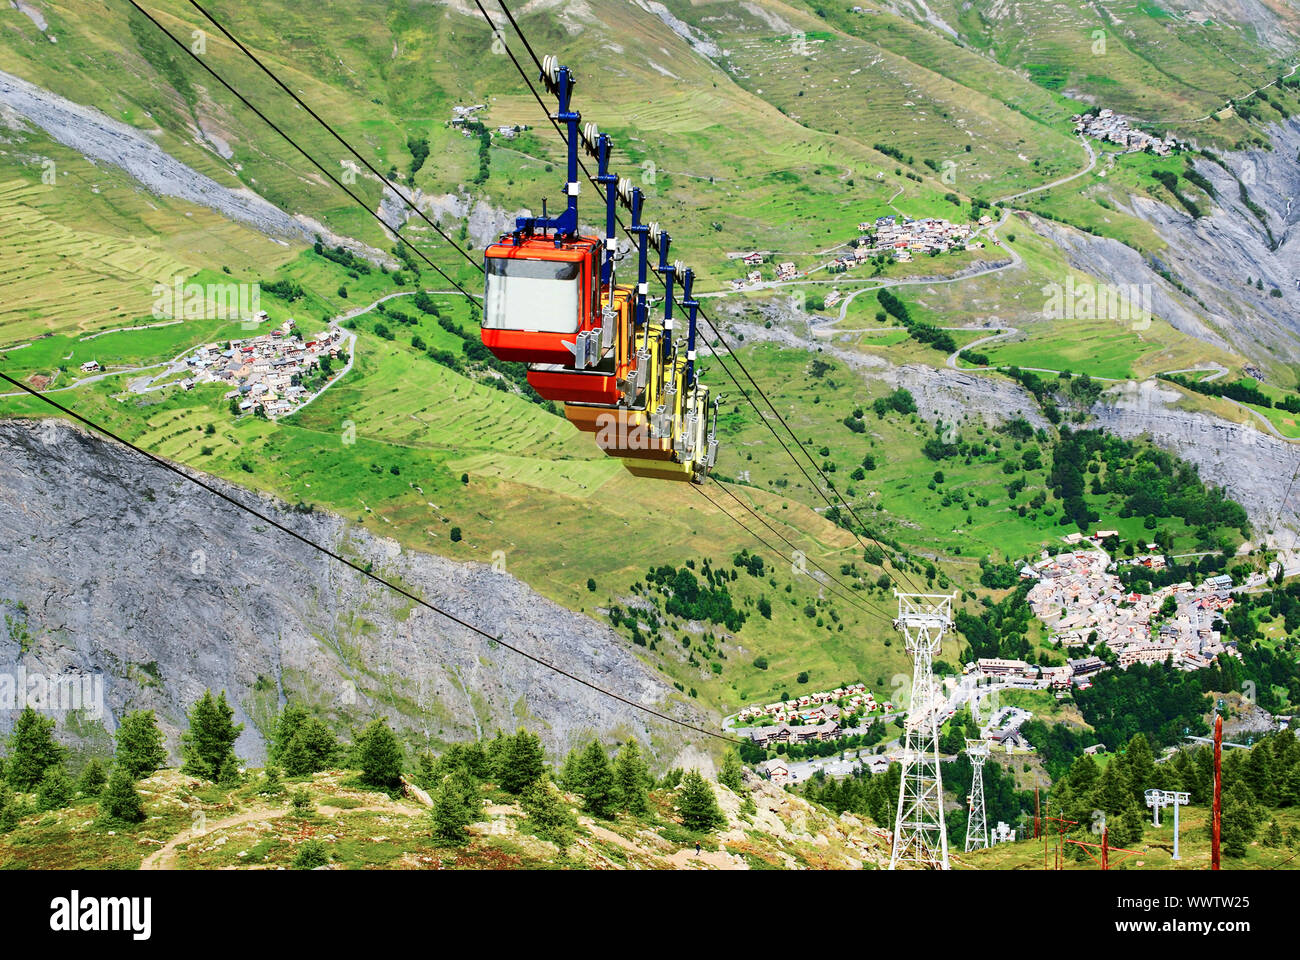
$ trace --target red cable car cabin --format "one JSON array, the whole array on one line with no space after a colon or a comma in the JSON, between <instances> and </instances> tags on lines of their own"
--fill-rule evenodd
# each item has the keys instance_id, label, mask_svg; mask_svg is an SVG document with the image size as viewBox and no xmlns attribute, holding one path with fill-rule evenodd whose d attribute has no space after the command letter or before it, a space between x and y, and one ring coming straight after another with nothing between
<instances>
[{"instance_id":1,"label":"red cable car cabin","mask_svg":"<svg viewBox=\"0 0 1300 960\"><path fill-rule=\"evenodd\" d=\"M573 368L574 354L571 348L577 333L599 326L600 307L599 257L603 242L595 237L578 237L556 243L555 237L529 236L516 244L509 235L485 250L485 293L481 336L485 346L502 361L559 364Z\"/></svg>"}]
</instances>

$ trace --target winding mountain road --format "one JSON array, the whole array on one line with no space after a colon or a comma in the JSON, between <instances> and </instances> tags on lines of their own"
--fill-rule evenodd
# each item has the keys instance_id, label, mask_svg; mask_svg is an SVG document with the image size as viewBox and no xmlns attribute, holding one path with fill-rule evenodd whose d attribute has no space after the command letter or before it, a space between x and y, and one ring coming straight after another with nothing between
<instances>
[{"instance_id":1,"label":"winding mountain road","mask_svg":"<svg viewBox=\"0 0 1300 960\"><path fill-rule=\"evenodd\" d=\"M1027 196L1063 185L1084 176L1095 168L1098 157L1095 149L1085 136L1080 135L1079 139L1087 152L1089 161L1085 168L1076 173L1042 185L1011 195L995 200L994 203L1001 206Z\"/></svg>"}]
</instances>

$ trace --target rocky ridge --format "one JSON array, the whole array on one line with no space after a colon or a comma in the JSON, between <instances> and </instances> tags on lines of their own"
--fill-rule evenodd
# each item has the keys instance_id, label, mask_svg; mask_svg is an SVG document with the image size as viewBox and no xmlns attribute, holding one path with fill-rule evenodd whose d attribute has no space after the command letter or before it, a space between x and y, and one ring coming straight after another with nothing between
<instances>
[{"instance_id":1,"label":"rocky ridge","mask_svg":"<svg viewBox=\"0 0 1300 960\"><path fill-rule=\"evenodd\" d=\"M387 717L417 750L527 724L555 751L567 750L572 738L597 733L637 734L666 759L691 735L530 662L409 601L127 450L57 421L0 421L0 573L0 673L12 676L20 665L31 675L95 674L103 677L104 715L60 722L60 735L82 745L112 730L126 710L155 709L174 755L186 708L206 689L225 690L245 728L236 749L240 756L256 762L264 756L267 721L289 696L313 706L343 731L376 716ZM217 480L204 478L221 491L441 607L528 652L643 705L703 723L607 626L546 600L505 572L406 551L324 511L302 512ZM0 711L0 735L12 725L11 711Z\"/></svg>"}]
</instances>

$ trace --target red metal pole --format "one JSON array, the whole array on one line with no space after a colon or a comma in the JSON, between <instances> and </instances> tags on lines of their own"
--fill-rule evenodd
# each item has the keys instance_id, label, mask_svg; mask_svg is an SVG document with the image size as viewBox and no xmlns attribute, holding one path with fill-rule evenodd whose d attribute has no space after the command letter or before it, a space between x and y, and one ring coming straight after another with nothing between
<instances>
[{"instance_id":1,"label":"red metal pole","mask_svg":"<svg viewBox=\"0 0 1300 960\"><path fill-rule=\"evenodd\" d=\"M1108 828L1103 822L1101 856L1101 868L1103 871L1108 870Z\"/></svg>"},{"instance_id":2,"label":"red metal pole","mask_svg":"<svg viewBox=\"0 0 1300 960\"><path fill-rule=\"evenodd\" d=\"M1223 724L1222 715L1216 715L1215 724L1214 749L1214 784L1212 822L1213 827L1212 836L1212 857L1211 870L1220 871L1221 802L1222 773L1221 768L1222 740L1222 728Z\"/></svg>"}]
</instances>

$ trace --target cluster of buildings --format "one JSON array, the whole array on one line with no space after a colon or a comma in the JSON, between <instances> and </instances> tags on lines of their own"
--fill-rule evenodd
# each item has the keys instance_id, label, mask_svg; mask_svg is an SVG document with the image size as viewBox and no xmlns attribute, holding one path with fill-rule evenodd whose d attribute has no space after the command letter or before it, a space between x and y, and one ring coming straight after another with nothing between
<instances>
[{"instance_id":1,"label":"cluster of buildings","mask_svg":"<svg viewBox=\"0 0 1300 960\"><path fill-rule=\"evenodd\" d=\"M1103 643L1117 655L1121 669L1137 663L1173 662L1179 669L1192 670L1208 667L1218 655L1236 655L1235 642L1226 642L1213 624L1219 613L1233 605L1231 577L1217 576L1195 587L1189 582L1166 586L1146 595L1128 592L1113 572L1111 559L1103 550L1082 550L1044 558L1021 572L1022 577L1037 580L1026 597L1036 616L1053 631L1053 637L1067 647L1091 650L1095 643ZM1163 556L1152 555L1131 561L1158 569L1166 565ZM1176 608L1172 616L1160 616L1160 610L1172 596Z\"/></svg>"},{"instance_id":2,"label":"cluster of buildings","mask_svg":"<svg viewBox=\"0 0 1300 960\"><path fill-rule=\"evenodd\" d=\"M975 225L954 223L940 218L914 218L898 215L890 215L857 224L859 236L852 250L825 265L832 269L850 269L882 253L891 254L896 262L910 262L914 256L960 250L972 251L984 248L984 243L974 239ZM763 279L760 268L765 261L765 254L757 250L746 253L728 253L729 258L741 260L750 269L744 278L730 281L731 290L739 290L761 283ZM776 265L776 281L788 281L800 276L800 271L794 262L782 262ZM979 218L979 226L989 226L993 220L987 215Z\"/></svg>"},{"instance_id":3,"label":"cluster of buildings","mask_svg":"<svg viewBox=\"0 0 1300 960\"><path fill-rule=\"evenodd\" d=\"M1128 119L1109 109L1102 109L1096 114L1089 113L1072 117L1077 133L1124 147L1127 153L1148 150L1159 157L1169 156L1178 145L1174 137L1169 133L1163 138L1156 137L1132 127Z\"/></svg>"},{"instance_id":4,"label":"cluster of buildings","mask_svg":"<svg viewBox=\"0 0 1300 960\"><path fill-rule=\"evenodd\" d=\"M829 691L823 691L802 696L795 700L750 706L740 711L737 718L740 722L768 720L779 723L817 722L825 717L824 707L837 706L837 714L841 706L846 717L876 711L877 705L873 696L861 682Z\"/></svg>"},{"instance_id":5,"label":"cluster of buildings","mask_svg":"<svg viewBox=\"0 0 1300 960\"><path fill-rule=\"evenodd\" d=\"M268 418L282 417L313 398L301 382L304 375L319 366L323 357L338 358L344 353L344 332L334 326L305 341L293 334L294 322L290 319L270 333L244 340L233 340L224 346L215 342L201 346L184 361L192 375L180 382L186 390L200 383L223 383L231 388L224 399L238 401L240 411L253 412L260 407Z\"/></svg>"},{"instance_id":6,"label":"cluster of buildings","mask_svg":"<svg viewBox=\"0 0 1300 960\"><path fill-rule=\"evenodd\" d=\"M896 261L910 261L913 255L947 252L953 250L975 250L984 247L981 241L972 241L972 224L954 224L946 219L932 218L916 219L892 215L879 218L873 222L858 223L860 236L852 261L859 262L881 252L892 253ZM982 216L978 225L986 226L992 223L991 217Z\"/></svg>"},{"instance_id":7,"label":"cluster of buildings","mask_svg":"<svg viewBox=\"0 0 1300 960\"><path fill-rule=\"evenodd\" d=\"M772 726L750 728L745 732L756 745L764 748L777 744L785 744L832 740L840 736L842 727L837 719L831 719L822 723L799 725L798 726L782 723ZM832 706L830 709L838 712L838 708Z\"/></svg>"},{"instance_id":8,"label":"cluster of buildings","mask_svg":"<svg viewBox=\"0 0 1300 960\"><path fill-rule=\"evenodd\" d=\"M468 129L471 124L479 120L478 113L486 108L485 104L453 105L452 110L452 116L449 122L452 127L461 131L463 135L467 137L472 136L472 131ZM515 126L509 125L501 125L496 128L495 134L505 139L514 139L522 130L527 129L526 125Z\"/></svg>"},{"instance_id":9,"label":"cluster of buildings","mask_svg":"<svg viewBox=\"0 0 1300 960\"><path fill-rule=\"evenodd\" d=\"M827 776L844 777L852 775L861 770L871 774L885 773L890 763L900 758L892 755L875 754L848 758L826 758L810 761L792 761L780 756L761 762L757 768L759 774L767 778L777 786L808 780L819 769Z\"/></svg>"},{"instance_id":10,"label":"cluster of buildings","mask_svg":"<svg viewBox=\"0 0 1300 960\"><path fill-rule=\"evenodd\" d=\"M748 271L744 279L732 280L730 284L733 290L738 290L761 283L763 278L759 268L764 262L764 254L755 251L741 255L739 259L748 267L754 268ZM782 262L776 265L776 278L779 282L792 280L800 274L795 262Z\"/></svg>"},{"instance_id":11,"label":"cluster of buildings","mask_svg":"<svg viewBox=\"0 0 1300 960\"><path fill-rule=\"evenodd\" d=\"M1025 661L995 658L983 658L967 666L967 671L975 674L978 679L995 683L1002 687L1016 689L1065 691L1072 686L1085 687L1089 685L1092 676L1106 667L1106 663L1098 657L1089 655L1076 659L1069 659L1065 665L1053 667L1034 665Z\"/></svg>"},{"instance_id":12,"label":"cluster of buildings","mask_svg":"<svg viewBox=\"0 0 1300 960\"><path fill-rule=\"evenodd\" d=\"M780 743L799 743L838 738L851 721L877 710L878 704L862 682L826 691L805 695L796 700L746 707L737 716L739 723L754 722L760 724L741 731L758 745L764 747Z\"/></svg>"}]
</instances>

